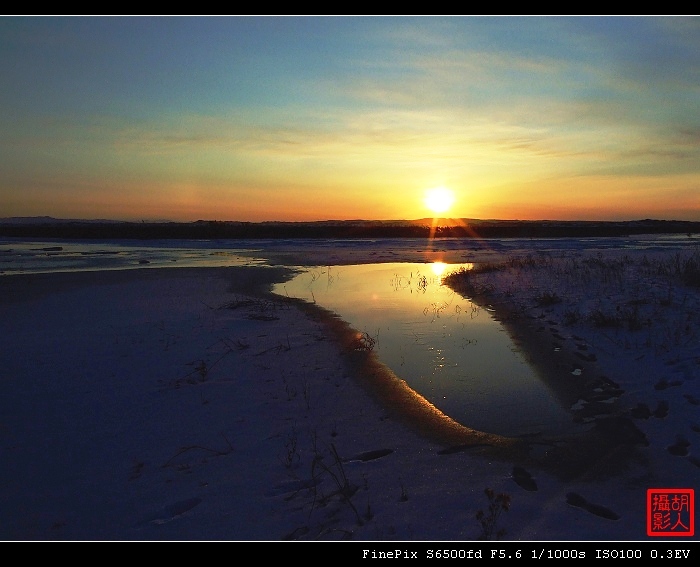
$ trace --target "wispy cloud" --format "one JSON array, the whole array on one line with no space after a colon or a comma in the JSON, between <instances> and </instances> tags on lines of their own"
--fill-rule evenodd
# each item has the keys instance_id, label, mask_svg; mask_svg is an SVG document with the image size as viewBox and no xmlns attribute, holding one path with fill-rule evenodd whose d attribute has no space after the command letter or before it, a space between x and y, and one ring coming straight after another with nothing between
<instances>
[{"instance_id":1,"label":"wispy cloud","mask_svg":"<svg viewBox=\"0 0 700 567\"><path fill-rule=\"evenodd\" d=\"M0 20L0 40L5 56L0 64L5 80L0 89L1 164L0 187L17 186L23 170L27 187L37 178L94 179L97 192L100 179L144 179L159 187L171 186L172 193L223 198L223 187L235 187L241 199L251 198L241 187L271 195L284 186L299 199L329 186L362 186L387 204L437 178L477 193L479 186L493 203L528 186L529 209L546 207L553 197L544 187L558 179L590 180L592 201L597 187L628 181L647 201L653 186L662 195L670 179L696 189L700 178L700 21L696 18L605 18L396 17L390 18L296 18L98 19L11 19Z\"/></svg>"}]
</instances>

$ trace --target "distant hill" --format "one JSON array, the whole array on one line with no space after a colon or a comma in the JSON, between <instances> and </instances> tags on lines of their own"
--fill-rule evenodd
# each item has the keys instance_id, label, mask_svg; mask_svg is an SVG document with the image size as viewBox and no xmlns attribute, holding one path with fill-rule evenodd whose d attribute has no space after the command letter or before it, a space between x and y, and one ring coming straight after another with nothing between
<instances>
[{"instance_id":1,"label":"distant hill","mask_svg":"<svg viewBox=\"0 0 700 567\"><path fill-rule=\"evenodd\" d=\"M15 225L60 224L122 224L129 221L124 221L105 219L64 219L47 216L35 216L33 217L10 217L0 218L0 225L6 224ZM145 222L160 223L171 222L167 220L153 220Z\"/></svg>"},{"instance_id":2,"label":"distant hill","mask_svg":"<svg viewBox=\"0 0 700 567\"><path fill-rule=\"evenodd\" d=\"M456 237L463 238L516 237L523 238L620 236L638 234L700 234L700 222L646 219L630 221L590 221L446 219L386 220L331 220L307 222L271 222L213 221L201 220L187 223L164 221L134 222L129 221L58 219L50 217L11 217L0 219L0 237L31 237L77 239L253 239L308 238L401 238Z\"/></svg>"}]
</instances>

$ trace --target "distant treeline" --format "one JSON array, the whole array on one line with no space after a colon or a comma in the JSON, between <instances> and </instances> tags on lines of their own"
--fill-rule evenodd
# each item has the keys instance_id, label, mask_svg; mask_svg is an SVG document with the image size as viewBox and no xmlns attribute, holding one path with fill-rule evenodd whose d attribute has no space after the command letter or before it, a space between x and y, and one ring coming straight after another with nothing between
<instances>
[{"instance_id":1,"label":"distant treeline","mask_svg":"<svg viewBox=\"0 0 700 567\"><path fill-rule=\"evenodd\" d=\"M334 238L341 239L366 238L417 238L442 237L509 238L586 237L619 236L646 234L700 234L700 222L655 220L621 221L531 221L481 220L465 219L459 224L433 227L428 223L416 221L338 221L300 222L263 222L257 223L226 221L198 221L190 223L164 222L120 222L43 220L39 222L16 221L6 219L0 223L0 236L33 238L82 239L256 239Z\"/></svg>"}]
</instances>

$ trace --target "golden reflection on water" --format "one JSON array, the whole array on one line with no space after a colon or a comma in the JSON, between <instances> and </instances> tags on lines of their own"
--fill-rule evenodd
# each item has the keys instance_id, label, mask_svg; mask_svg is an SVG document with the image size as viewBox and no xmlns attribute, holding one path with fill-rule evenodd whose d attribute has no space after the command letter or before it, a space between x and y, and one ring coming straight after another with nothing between
<instances>
[{"instance_id":1,"label":"golden reflection on water","mask_svg":"<svg viewBox=\"0 0 700 567\"><path fill-rule=\"evenodd\" d=\"M441 261L435 261L430 264L430 268L434 275L438 277L441 283L443 277L454 271L457 269L467 270L471 270L475 267L473 263L465 263L459 264L459 268L455 268L455 266Z\"/></svg>"},{"instance_id":2,"label":"golden reflection on water","mask_svg":"<svg viewBox=\"0 0 700 567\"><path fill-rule=\"evenodd\" d=\"M432 271L438 278L442 278L444 274L447 267L447 266L448 265L443 262L438 261L431 263L430 267Z\"/></svg>"},{"instance_id":3,"label":"golden reflection on water","mask_svg":"<svg viewBox=\"0 0 700 567\"><path fill-rule=\"evenodd\" d=\"M466 427L506 436L534 433L560 433L573 426L570 415L562 408L515 347L506 331L487 311L442 284L442 278L453 271L473 268L473 264L432 263L387 263L313 268L274 288L276 293L306 300L336 313L362 336L381 362L440 411Z\"/></svg>"}]
</instances>

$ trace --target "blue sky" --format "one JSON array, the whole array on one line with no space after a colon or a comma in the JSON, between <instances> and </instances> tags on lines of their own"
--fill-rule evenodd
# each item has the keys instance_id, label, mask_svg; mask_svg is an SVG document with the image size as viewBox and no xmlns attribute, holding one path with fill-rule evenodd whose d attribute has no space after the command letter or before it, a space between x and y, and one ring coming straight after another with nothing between
<instances>
[{"instance_id":1,"label":"blue sky","mask_svg":"<svg viewBox=\"0 0 700 567\"><path fill-rule=\"evenodd\" d=\"M455 194L449 216L485 218L632 219L637 218L700 219L700 19L691 17L5 17L0 18L0 210L0 216L48 215L73 218L265 220L384 219L429 217L423 198L430 188L445 187Z\"/></svg>"}]
</instances>

